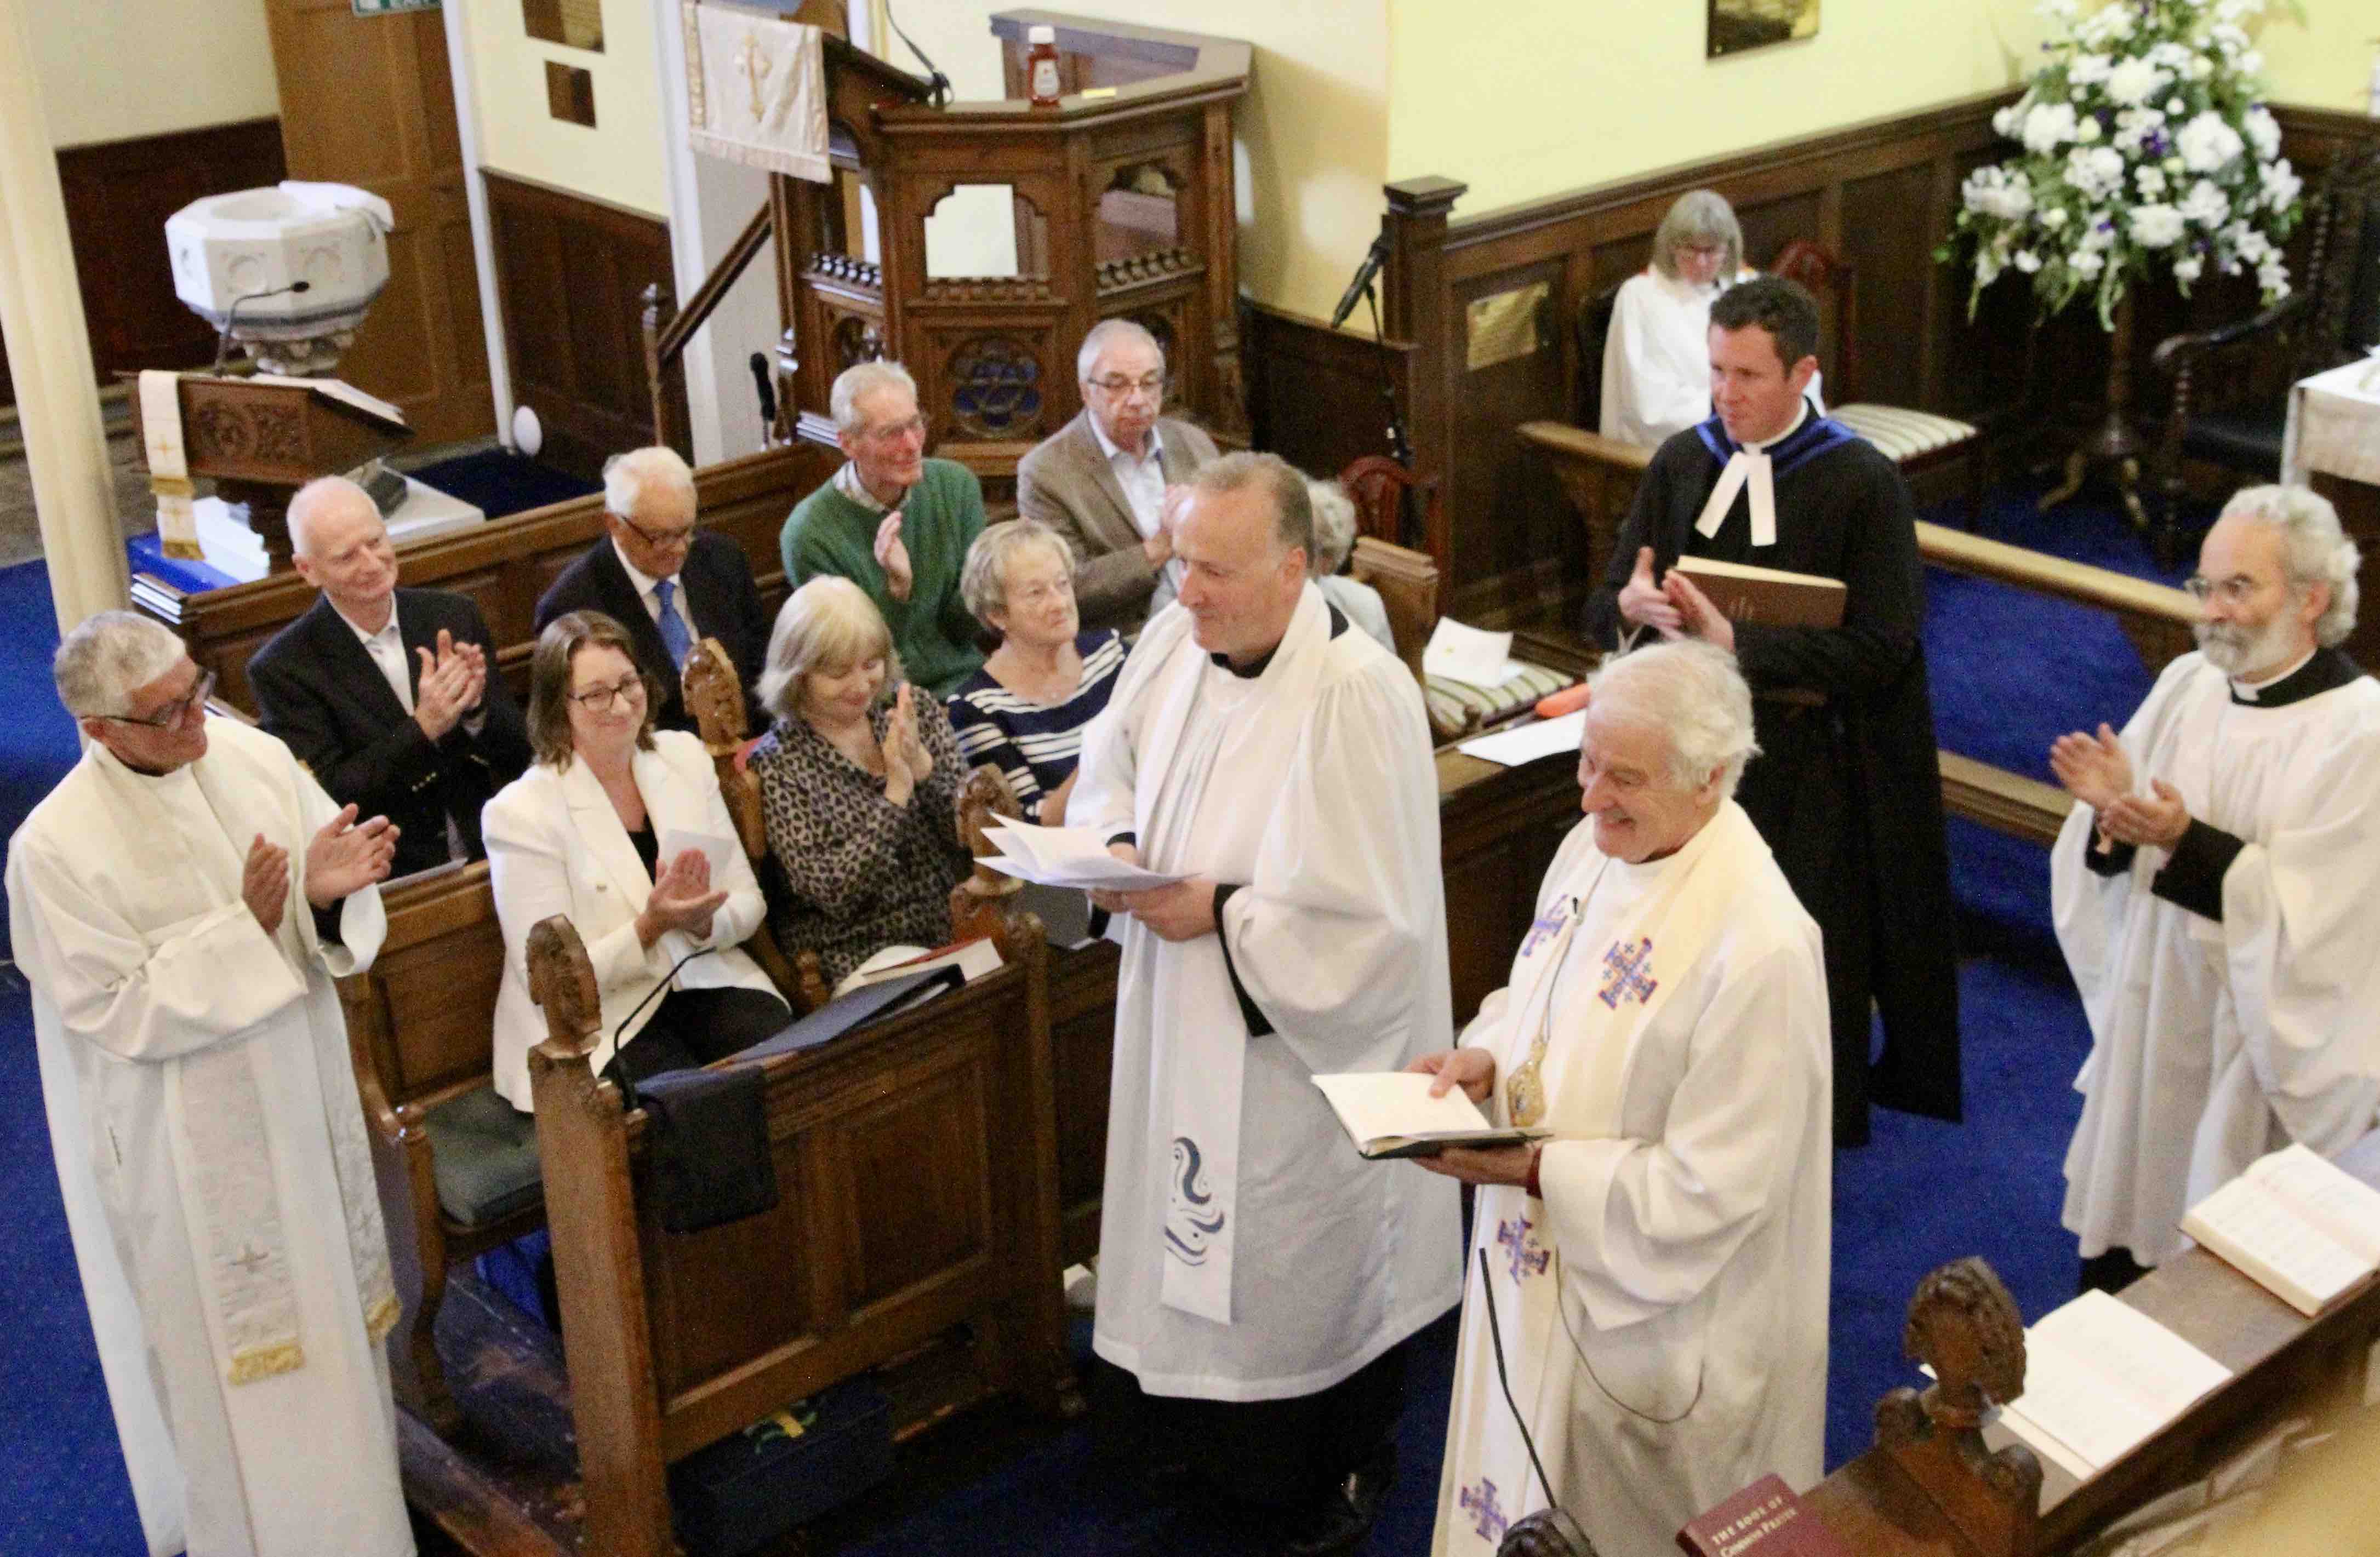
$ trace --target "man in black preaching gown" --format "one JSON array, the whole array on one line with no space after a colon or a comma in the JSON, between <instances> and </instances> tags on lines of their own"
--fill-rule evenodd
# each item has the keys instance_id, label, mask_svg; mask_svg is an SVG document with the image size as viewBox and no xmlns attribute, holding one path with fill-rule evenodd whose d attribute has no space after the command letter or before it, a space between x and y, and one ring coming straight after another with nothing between
<instances>
[{"instance_id":1,"label":"man in black preaching gown","mask_svg":"<svg viewBox=\"0 0 2380 1557\"><path fill-rule=\"evenodd\" d=\"M1731 647L1755 696L1755 734L1763 754L1747 767L1738 796L1822 933L1834 1036L1834 1140L1841 1147L1865 1143L1870 1102L1954 1121L1961 1116L1955 947L1936 747L1920 634L1922 586L1912 501L1894 464L1852 432L1818 414L1804 396L1815 367L1816 308L1795 284L1766 276L1733 287L1714 304L1710 327L1715 416L1665 441L1653 457L1586 617L1589 636L1616 648L1684 634ZM1683 554L1836 578L1847 585L1843 622L1835 630L1729 622L1671 562ZM1883 1016L1885 1048L1871 1066L1871 1001Z\"/></svg>"}]
</instances>

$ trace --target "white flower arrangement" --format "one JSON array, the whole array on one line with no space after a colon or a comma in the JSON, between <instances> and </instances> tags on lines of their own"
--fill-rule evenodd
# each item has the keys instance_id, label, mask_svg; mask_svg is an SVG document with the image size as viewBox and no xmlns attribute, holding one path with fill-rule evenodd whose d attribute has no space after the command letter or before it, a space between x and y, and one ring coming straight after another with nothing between
<instances>
[{"instance_id":1,"label":"white flower arrangement","mask_svg":"<svg viewBox=\"0 0 2380 1557\"><path fill-rule=\"evenodd\" d=\"M2105 328L2129 287L2159 273L2172 275L2184 295L2204 274L2253 272L2267 305L2288 295L2290 284L2279 247L2300 218L2301 181L2280 153L2280 127L2262 102L2261 57L2242 24L2266 9L2267 0L2112 0L2083 16L2077 0L2045 0L2039 9L2049 24L2045 60L2020 100L1995 115L1994 128L2024 150L2003 163L1977 168L1961 187L1961 210L1938 259L1972 258L1971 313L1983 289L2010 268L2028 277L2046 314L2089 294ZM2295 0L2272 2L2302 20Z\"/></svg>"}]
</instances>

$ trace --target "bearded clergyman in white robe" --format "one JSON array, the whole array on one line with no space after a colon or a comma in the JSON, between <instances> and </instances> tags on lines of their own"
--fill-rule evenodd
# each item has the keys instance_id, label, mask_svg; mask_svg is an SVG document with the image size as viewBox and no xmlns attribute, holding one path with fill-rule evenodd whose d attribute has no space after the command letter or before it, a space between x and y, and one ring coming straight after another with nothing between
<instances>
[{"instance_id":1,"label":"bearded clergyman in white robe","mask_svg":"<svg viewBox=\"0 0 2380 1557\"><path fill-rule=\"evenodd\" d=\"M1490 996L1457 1047L1413 1066L1463 1088L1497 1124L1551 1132L1536 1145L1446 1152L1421 1164L1479 1187L1433 1553L1440 1557L1488 1557L1524 1518L1568 1516L1606 1554L1670 1551L1680 1527L1767 1473L1804 1491L1822 1475L1830 1243L1830 1027L1818 931L1731 792L1754 745L1750 694L1730 654L1686 640L1609 661L1594 680L1578 767L1586 815L1557 851L1506 988ZM1498 1382L1497 1330L1519 1419Z\"/></svg>"},{"instance_id":2,"label":"bearded clergyman in white robe","mask_svg":"<svg viewBox=\"0 0 2380 1557\"><path fill-rule=\"evenodd\" d=\"M2295 1141L2332 1156L2373 1128L2380 1107L2380 690L2338 650L2356 620L2358 553L2325 499L2300 488L2260 487L2237 493L2205 537L2192 589L2202 600L2198 651L2174 660L2122 731L2072 732L2052 745L2052 769L2078 801L2051 855L2054 923L2084 1005L2095 1043L2076 1084L2086 1101L2065 1163L2064 1225L2079 1236L2085 1285L2113 1289L2187 1247L2178 1225L2187 1208L2268 1153Z\"/></svg>"},{"instance_id":3,"label":"bearded clergyman in white robe","mask_svg":"<svg viewBox=\"0 0 2380 1557\"><path fill-rule=\"evenodd\" d=\"M206 1557L408 1557L414 1549L399 1482L383 1338L398 1318L370 1154L334 977L368 965L385 932L377 887L395 852L395 828L335 806L277 740L204 711L211 684L168 629L126 611L106 611L67 634L54 666L61 697L88 739L83 757L12 837L6 873L14 950L32 987L39 1063L61 1188L106 1383L149 1551Z\"/></svg>"},{"instance_id":4,"label":"bearded clergyman in white robe","mask_svg":"<svg viewBox=\"0 0 2380 1557\"><path fill-rule=\"evenodd\" d=\"M1090 728L1068 823L1098 829L1118 853L1185 882L1100 899L1124 918L1094 1339L1109 1390L1125 1374L1121 1410L1191 1477L1240 1501L1275 1509L1290 1552L1347 1550L1369 1525L1394 1469L1388 1439L1401 1406L1404 1342L1459 1300L1459 1206L1454 1186L1366 1163L1351 1151L1312 1075L1396 1069L1447 1041L1451 1020L1434 767L1424 706L1411 672L1331 607L1306 577L1313 523L1304 477L1275 456L1241 453L1202 468L1177 519L1173 548L1186 567L1177 603L1150 619L1105 714Z\"/></svg>"}]
</instances>

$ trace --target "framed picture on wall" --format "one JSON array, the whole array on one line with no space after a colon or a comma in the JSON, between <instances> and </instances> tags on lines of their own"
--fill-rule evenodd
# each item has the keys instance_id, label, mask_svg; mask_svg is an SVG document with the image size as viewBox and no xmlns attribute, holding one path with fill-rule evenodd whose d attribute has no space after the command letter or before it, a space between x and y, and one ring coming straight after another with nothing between
<instances>
[{"instance_id":1,"label":"framed picture on wall","mask_svg":"<svg viewBox=\"0 0 2380 1557\"><path fill-rule=\"evenodd\" d=\"M1708 0L1707 58L1815 36L1818 30L1821 0Z\"/></svg>"}]
</instances>

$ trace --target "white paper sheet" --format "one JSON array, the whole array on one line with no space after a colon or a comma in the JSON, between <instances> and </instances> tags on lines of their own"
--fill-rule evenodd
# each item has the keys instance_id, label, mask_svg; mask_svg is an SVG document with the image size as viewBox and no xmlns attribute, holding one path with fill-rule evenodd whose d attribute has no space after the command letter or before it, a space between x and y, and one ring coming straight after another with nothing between
<instances>
[{"instance_id":1,"label":"white paper sheet","mask_svg":"<svg viewBox=\"0 0 2380 1557\"><path fill-rule=\"evenodd\" d=\"M1427 674L1483 686L1493 686L1506 679L1513 634L1487 632L1465 625L1448 616L1440 618L1425 650L1423 667Z\"/></svg>"},{"instance_id":2,"label":"white paper sheet","mask_svg":"<svg viewBox=\"0 0 2380 1557\"><path fill-rule=\"evenodd\" d=\"M1555 719L1535 721L1460 743L1458 750L1474 756L1507 766L1518 766L1560 753L1575 754L1583 737L1585 710L1581 709Z\"/></svg>"},{"instance_id":3,"label":"white paper sheet","mask_svg":"<svg viewBox=\"0 0 2380 1557\"><path fill-rule=\"evenodd\" d=\"M657 858L663 868L681 852L691 851L703 854L709 865L711 881L715 887L724 880L733 853L741 847L736 841L689 829L672 827L663 829L658 843Z\"/></svg>"},{"instance_id":4,"label":"white paper sheet","mask_svg":"<svg viewBox=\"0 0 2380 1557\"><path fill-rule=\"evenodd\" d=\"M999 851L998 855L981 858L983 863L1016 878L1052 887L1135 891L1171 885L1184 878L1128 864L1110 853L1105 841L1091 829L1043 827L1010 820L986 829L986 836Z\"/></svg>"}]
</instances>

